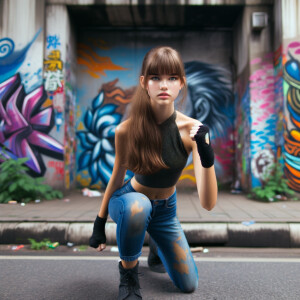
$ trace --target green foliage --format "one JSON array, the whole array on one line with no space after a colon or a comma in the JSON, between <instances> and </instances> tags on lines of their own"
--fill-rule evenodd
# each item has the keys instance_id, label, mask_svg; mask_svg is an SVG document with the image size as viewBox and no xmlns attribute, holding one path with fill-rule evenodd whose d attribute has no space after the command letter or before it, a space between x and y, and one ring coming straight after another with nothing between
<instances>
[{"instance_id":1,"label":"green foliage","mask_svg":"<svg viewBox=\"0 0 300 300\"><path fill-rule=\"evenodd\" d=\"M51 242L49 239L45 239L40 242L38 242L35 240L31 238L28 239L31 245L31 249L36 250L44 250L55 249L59 244L58 242L52 243Z\"/></svg>"},{"instance_id":2,"label":"green foliage","mask_svg":"<svg viewBox=\"0 0 300 300\"><path fill-rule=\"evenodd\" d=\"M253 188L248 196L249 198L256 199L261 201L270 202L289 199L294 200L299 200L298 198L292 196L295 196L295 192L288 187L288 180L284 178L284 174L282 169L282 165L278 162L272 164L268 170L264 174L262 179L263 183L261 187L257 187Z\"/></svg>"},{"instance_id":3,"label":"green foliage","mask_svg":"<svg viewBox=\"0 0 300 300\"><path fill-rule=\"evenodd\" d=\"M50 243L51 245L51 241L47 239L42 240L44 241L38 242L35 240L30 238L28 239L31 245L31 249L36 250L48 250L49 248Z\"/></svg>"},{"instance_id":4,"label":"green foliage","mask_svg":"<svg viewBox=\"0 0 300 300\"><path fill-rule=\"evenodd\" d=\"M79 247L79 251L86 251L88 248L88 246L86 245L80 245Z\"/></svg>"},{"instance_id":5,"label":"green foliage","mask_svg":"<svg viewBox=\"0 0 300 300\"><path fill-rule=\"evenodd\" d=\"M38 178L33 178L26 173L30 169L24 165L29 158L7 159L0 155L0 158L4 160L4 162L0 164L0 203L7 203L11 200L15 200L18 202L22 202L26 203L36 199L44 199L48 200L58 198L62 198L63 196L62 192L55 190L50 186L42 183L46 180L42 177Z\"/></svg>"}]
</instances>

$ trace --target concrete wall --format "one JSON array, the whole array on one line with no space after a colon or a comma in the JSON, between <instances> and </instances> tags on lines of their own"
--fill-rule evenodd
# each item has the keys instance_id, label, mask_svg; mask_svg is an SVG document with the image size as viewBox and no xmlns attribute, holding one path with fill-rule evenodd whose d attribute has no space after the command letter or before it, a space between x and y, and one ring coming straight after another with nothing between
<instances>
[{"instance_id":1,"label":"concrete wall","mask_svg":"<svg viewBox=\"0 0 300 300\"><path fill-rule=\"evenodd\" d=\"M44 68L45 88L55 112L55 135L64 149L64 161L52 160L48 160L48 177L52 185L64 189L69 189L74 183L75 159L75 151L76 147L74 126L75 114L75 86L76 82L75 78L76 70L76 49L75 34L69 19L67 9L65 5L46 5L46 38L45 53Z\"/></svg>"},{"instance_id":2,"label":"concrete wall","mask_svg":"<svg viewBox=\"0 0 300 300\"><path fill-rule=\"evenodd\" d=\"M276 151L275 138L275 133L277 118L275 111L275 102L273 55L273 44L272 39L273 29L271 21L273 12L270 7L258 6L246 6L242 15L235 25L234 34L234 61L237 74L236 75L236 153L237 170L236 171L236 187L248 190L253 187L261 185L262 178L270 164L273 163ZM251 26L252 12L264 12L268 14L269 23L267 27L259 31L254 31Z\"/></svg>"},{"instance_id":3,"label":"concrete wall","mask_svg":"<svg viewBox=\"0 0 300 300\"><path fill-rule=\"evenodd\" d=\"M233 108L232 79L230 58L232 51L232 37L230 32L214 31L201 32L191 31L154 31L134 32L99 31L82 31L79 36L78 49L78 66L77 79L78 83L77 98L78 116L76 128L78 140L77 160L78 164L77 180L80 185L97 187L106 185L110 177L114 161L114 129L126 116L126 110L135 87L138 83L139 72L144 55L150 48L160 45L169 45L175 48L181 53L185 66L189 91L188 99L180 110L208 125L211 129L216 158L215 165L218 179L220 184L231 183L233 176L233 161L234 157L233 140L233 127L234 113ZM179 185L188 186L196 186L191 157L179 181Z\"/></svg>"},{"instance_id":4,"label":"concrete wall","mask_svg":"<svg viewBox=\"0 0 300 300\"><path fill-rule=\"evenodd\" d=\"M273 0L179 0L175 1L161 0L159 1L147 0L143 2L147 5L156 4L158 3L166 5L175 5L173 4L180 5L250 5L273 4ZM136 5L140 4L140 0L47 0L47 3L52 4L57 4L80 5L91 5L95 4L118 5Z\"/></svg>"},{"instance_id":5,"label":"concrete wall","mask_svg":"<svg viewBox=\"0 0 300 300\"><path fill-rule=\"evenodd\" d=\"M27 166L31 169L31 176L46 176L47 182L51 184L48 173L48 164L50 157L59 160L63 160L63 146L58 139L54 130L54 112L52 104L48 98L43 82L43 57L45 32L44 27L44 11L45 5L44 1L24 0L0 1L1 12L0 67L0 120L0 143L7 148L7 156L13 158L28 157Z\"/></svg>"},{"instance_id":6,"label":"concrete wall","mask_svg":"<svg viewBox=\"0 0 300 300\"><path fill-rule=\"evenodd\" d=\"M235 74L234 73L235 89L235 113L236 117L235 122L235 160L236 164L235 171L235 187L238 188L242 187L247 188L250 186L250 178L249 180L250 169L250 104L249 85L248 80L250 71L249 70L249 41L250 29L249 16L245 8L243 12L235 24L233 32L233 58Z\"/></svg>"},{"instance_id":7,"label":"concrete wall","mask_svg":"<svg viewBox=\"0 0 300 300\"><path fill-rule=\"evenodd\" d=\"M213 141L216 152L216 168L219 182L225 184L234 178L239 186L246 190L261 184L263 174L276 157L283 155L285 171L290 187L300 192L300 164L298 151L300 139L299 95L300 81L299 72L300 58L300 3L296 0L252 1L210 1L205 4L246 4L243 12L235 24L233 33L222 31L197 32L193 31L180 32L154 31L139 33L127 31L81 31L76 42L76 33L70 19L65 4L93 5L95 1L33 0L0 0L0 120L0 143L6 147L8 157L14 158L27 156L32 176L45 176L48 184L61 189L68 189L78 182L80 186L105 186L110 176L114 159L114 127L125 118L127 106L137 82L138 73L143 56L150 48L159 44L168 44L178 49L181 53L185 63L189 84L189 95L183 111L212 127ZM267 12L270 24L259 33L251 29L251 16L254 11ZM193 166L190 160L180 179L179 185L194 186ZM130 4L125 1L114 2L104 1L113 11L113 4ZM95 134L92 124L99 121L101 132ZM231 91L232 77L235 85L235 103ZM199 91L198 86L208 87L206 93ZM201 0L187 3L201 5ZM214 81L218 74L220 81Z\"/></svg>"},{"instance_id":8,"label":"concrete wall","mask_svg":"<svg viewBox=\"0 0 300 300\"><path fill-rule=\"evenodd\" d=\"M75 138L75 89L76 43L74 39L74 34L65 6L47 6L45 11L45 1L19 0L5 1L0 1L1 14L0 27L1 38L0 43L0 91L0 143L7 148L6 155L11 158L25 157L29 158L27 165L30 169L30 175L37 177L44 176L47 183L56 188L64 190L74 186L75 158L74 152L76 148Z\"/></svg>"}]
</instances>

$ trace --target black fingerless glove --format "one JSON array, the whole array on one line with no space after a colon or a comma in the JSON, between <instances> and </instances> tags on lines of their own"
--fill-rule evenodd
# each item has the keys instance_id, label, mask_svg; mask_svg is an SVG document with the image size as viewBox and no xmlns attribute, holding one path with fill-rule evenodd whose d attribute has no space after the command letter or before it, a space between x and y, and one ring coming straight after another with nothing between
<instances>
[{"instance_id":1,"label":"black fingerless glove","mask_svg":"<svg viewBox=\"0 0 300 300\"><path fill-rule=\"evenodd\" d=\"M91 247L96 248L101 244L105 244L106 242L105 228L105 224L107 220L107 218L102 218L97 215L94 224L92 236L90 237L89 244Z\"/></svg>"},{"instance_id":2,"label":"black fingerless glove","mask_svg":"<svg viewBox=\"0 0 300 300\"><path fill-rule=\"evenodd\" d=\"M198 151L202 165L205 168L210 168L214 163L214 153L211 144L209 134L209 128L205 125L201 125L198 130L194 137L195 140L197 144Z\"/></svg>"}]
</instances>

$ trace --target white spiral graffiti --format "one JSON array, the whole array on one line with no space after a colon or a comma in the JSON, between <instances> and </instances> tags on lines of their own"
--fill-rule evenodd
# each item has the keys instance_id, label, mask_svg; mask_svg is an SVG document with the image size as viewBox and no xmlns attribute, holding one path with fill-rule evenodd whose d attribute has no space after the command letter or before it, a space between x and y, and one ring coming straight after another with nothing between
<instances>
[{"instance_id":1,"label":"white spiral graffiti","mask_svg":"<svg viewBox=\"0 0 300 300\"><path fill-rule=\"evenodd\" d=\"M0 58L3 58L7 56L13 52L14 48L14 43L11 39L7 38L5 38L0 40Z\"/></svg>"}]
</instances>

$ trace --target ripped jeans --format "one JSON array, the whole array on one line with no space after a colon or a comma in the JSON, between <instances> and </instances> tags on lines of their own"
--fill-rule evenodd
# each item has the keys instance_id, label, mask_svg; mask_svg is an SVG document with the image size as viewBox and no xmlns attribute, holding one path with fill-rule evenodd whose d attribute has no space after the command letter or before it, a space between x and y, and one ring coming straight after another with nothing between
<instances>
[{"instance_id":1,"label":"ripped jeans","mask_svg":"<svg viewBox=\"0 0 300 300\"><path fill-rule=\"evenodd\" d=\"M114 222L117 224L117 242L121 259L127 261L134 261L140 256L146 232L148 232L158 248L158 254L174 284L183 292L192 292L198 287L198 271L185 236L178 219L176 215L176 191L169 198L162 200L151 200L143 194L136 192L129 181L113 193L109 203L109 213Z\"/></svg>"}]
</instances>

